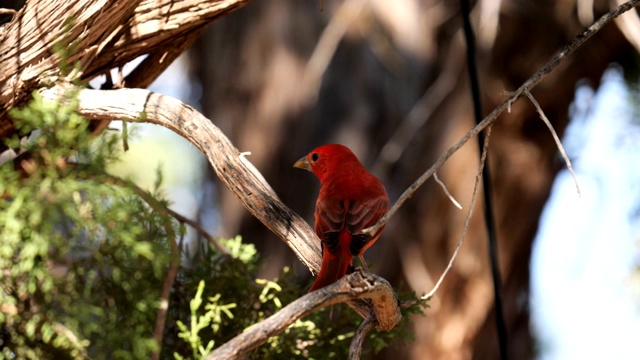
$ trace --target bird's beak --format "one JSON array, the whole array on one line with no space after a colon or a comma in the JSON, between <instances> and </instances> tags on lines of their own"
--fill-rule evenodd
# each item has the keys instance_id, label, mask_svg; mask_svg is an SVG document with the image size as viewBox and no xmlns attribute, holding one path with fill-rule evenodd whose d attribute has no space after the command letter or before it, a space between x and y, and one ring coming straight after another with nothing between
<instances>
[{"instance_id":1,"label":"bird's beak","mask_svg":"<svg viewBox=\"0 0 640 360\"><path fill-rule=\"evenodd\" d=\"M307 156L303 157L294 163L293 167L302 169L306 170L311 171L311 165L307 159L306 157Z\"/></svg>"}]
</instances>

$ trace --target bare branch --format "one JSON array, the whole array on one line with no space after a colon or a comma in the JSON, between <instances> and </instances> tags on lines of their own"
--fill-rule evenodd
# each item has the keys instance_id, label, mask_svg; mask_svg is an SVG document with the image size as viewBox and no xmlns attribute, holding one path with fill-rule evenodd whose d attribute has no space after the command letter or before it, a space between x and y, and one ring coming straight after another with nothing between
<instances>
[{"instance_id":1,"label":"bare branch","mask_svg":"<svg viewBox=\"0 0 640 360\"><path fill-rule=\"evenodd\" d=\"M374 225L362 231L369 234L376 233L397 211L415 192L419 188L461 147L470 139L495 121L505 110L510 109L511 104L520 98L524 93L525 89L531 90L553 71L580 46L603 27L621 14L636 6L640 0L631 0L621 5L599 18L599 20L577 36L565 47L513 93L510 97L498 106L476 126L457 142L444 152L435 163L413 183L410 187L406 189L389 211Z\"/></svg>"},{"instance_id":2,"label":"bare branch","mask_svg":"<svg viewBox=\"0 0 640 360\"><path fill-rule=\"evenodd\" d=\"M457 244L455 249L445 269L430 292L421 297L422 300L430 300L433 296L452 267L454 262L465 239L469 224L474 211L475 206L477 199L477 193L480 185L488 151L489 142L492 126L490 125L487 129L479 166L479 169L475 179L471 202L460 239Z\"/></svg>"},{"instance_id":3,"label":"bare branch","mask_svg":"<svg viewBox=\"0 0 640 360\"><path fill-rule=\"evenodd\" d=\"M14 15L18 12L16 10L7 8L0 8L0 15Z\"/></svg>"},{"instance_id":4,"label":"bare branch","mask_svg":"<svg viewBox=\"0 0 640 360\"><path fill-rule=\"evenodd\" d=\"M349 360L358 360L360 359L364 341L371 330L375 329L376 321L374 317L367 317L361 324L352 340L349 350Z\"/></svg>"},{"instance_id":5,"label":"bare branch","mask_svg":"<svg viewBox=\"0 0 640 360\"><path fill-rule=\"evenodd\" d=\"M198 234L204 238L212 245L216 248L216 250L222 254L229 255L229 250L223 245L214 237L202 228L197 222L186 217L168 208L167 207L167 212L173 217L180 222L188 225L194 228Z\"/></svg>"},{"instance_id":6,"label":"bare branch","mask_svg":"<svg viewBox=\"0 0 640 360\"><path fill-rule=\"evenodd\" d=\"M532 95L528 89L524 89L524 94L528 97L535 107L540 117L543 121L550 131L552 135L558 149L565 162L566 165L573 178L576 188L579 197L581 197L581 193L578 181L570 160L553 126L544 113L544 112L537 101Z\"/></svg>"},{"instance_id":7,"label":"bare branch","mask_svg":"<svg viewBox=\"0 0 640 360\"><path fill-rule=\"evenodd\" d=\"M433 176L434 176L434 180L439 184L445 193L446 195L450 200L458 209L462 209L462 207L458 201L451 195L446 186L439 178L437 174L437 172L435 172Z\"/></svg>"},{"instance_id":8,"label":"bare branch","mask_svg":"<svg viewBox=\"0 0 640 360\"><path fill-rule=\"evenodd\" d=\"M401 316L396 297L392 289L387 281L375 275L357 269L353 273L328 286L305 295L286 306L272 316L253 326L215 350L206 357L207 360L234 359L240 358L267 341L271 337L281 332L294 322L299 319L320 308L353 299L371 299L373 304L381 304L396 308L391 319L384 319L374 316L366 319L364 323L371 322L369 326L376 327L381 320L394 323L394 327L399 323Z\"/></svg>"},{"instance_id":9,"label":"bare branch","mask_svg":"<svg viewBox=\"0 0 640 360\"><path fill-rule=\"evenodd\" d=\"M240 200L253 215L285 242L305 265L313 272L319 271L321 261L320 256L320 242L311 227L298 215L283 204L270 186L253 166L249 167L250 163L233 145L227 137L208 119L191 107L173 98L141 89L94 90L90 89L76 89L79 103L78 113L91 120L115 120L136 121L143 117L145 121L163 126L184 137L205 154L214 170L220 179ZM71 86L59 85L49 89L43 89L41 93L46 99L57 100L63 98Z\"/></svg>"}]
</instances>

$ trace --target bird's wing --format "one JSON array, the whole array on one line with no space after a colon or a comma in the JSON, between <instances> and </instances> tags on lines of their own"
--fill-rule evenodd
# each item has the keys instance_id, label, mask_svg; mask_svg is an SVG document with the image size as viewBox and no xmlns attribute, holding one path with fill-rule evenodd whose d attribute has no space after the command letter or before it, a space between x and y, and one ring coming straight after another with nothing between
<instances>
[{"instance_id":1,"label":"bird's wing","mask_svg":"<svg viewBox=\"0 0 640 360\"><path fill-rule=\"evenodd\" d=\"M353 235L350 248L350 252L357 257L363 250L367 248L369 243L376 240L381 232L382 228L372 236L360 232L366 228L372 226L388 211L389 207L388 197L384 196L381 196L360 202L354 201L351 202L345 220L346 229Z\"/></svg>"},{"instance_id":2,"label":"bird's wing","mask_svg":"<svg viewBox=\"0 0 640 360\"><path fill-rule=\"evenodd\" d=\"M341 201L334 201L319 198L316 203L315 216L315 232L327 247L328 252L334 252L338 246L339 240L339 235L344 226L345 210L344 203Z\"/></svg>"},{"instance_id":3,"label":"bird's wing","mask_svg":"<svg viewBox=\"0 0 640 360\"><path fill-rule=\"evenodd\" d=\"M315 217L315 229L316 233L319 237L327 246L328 251L332 252L337 248L340 232L343 228L353 235L350 247L350 251L354 256L358 256L362 250L366 248L369 243L376 240L382 230L381 228L374 236L360 233L362 230L375 224L389 209L389 204L387 196L381 196L364 201L358 201L352 200L347 203L341 200L339 201L318 200L316 204Z\"/></svg>"}]
</instances>

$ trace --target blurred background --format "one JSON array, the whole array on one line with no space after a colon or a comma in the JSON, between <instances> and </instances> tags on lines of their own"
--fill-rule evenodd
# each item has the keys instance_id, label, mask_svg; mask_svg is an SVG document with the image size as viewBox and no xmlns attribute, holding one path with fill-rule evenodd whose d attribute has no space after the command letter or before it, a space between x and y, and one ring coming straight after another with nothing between
<instances>
[{"instance_id":1,"label":"blurred background","mask_svg":"<svg viewBox=\"0 0 640 360\"><path fill-rule=\"evenodd\" d=\"M172 65L151 89L177 97L197 108L222 129L240 151L251 151L249 158L286 204L311 222L318 182L311 174L291 168L294 161L325 142L349 145L363 163L385 183L392 202L453 143L474 125L459 1L427 0L348 0L300 1L256 1L212 24L193 48ZM602 29L532 92L563 139L582 188L580 197L549 132L528 100L520 99L494 125L489 152L509 348L512 359L640 359L635 339L640 332L640 279L638 275L640 227L640 133L638 117L638 52L640 22L634 9L625 18ZM487 114L582 30L613 7L617 1L589 0L483 0L472 3L483 110ZM380 240L366 255L372 271L388 279L396 289L424 293L430 290L445 267L459 238L469 205L479 156L475 139L458 151L437 173L464 210L457 209L431 179L392 218ZM185 141L164 129L151 126L142 128L119 171L151 184L159 163L165 174L165 184L178 212L198 220L215 236L230 237L238 234L258 247L262 262L261 277L277 277L284 266L293 266L301 278L311 276L289 249L245 210L233 194L221 185L204 158ZM382 359L499 359L483 212L479 203L458 259L424 315L412 318L416 340L394 346L376 357Z\"/></svg>"}]
</instances>

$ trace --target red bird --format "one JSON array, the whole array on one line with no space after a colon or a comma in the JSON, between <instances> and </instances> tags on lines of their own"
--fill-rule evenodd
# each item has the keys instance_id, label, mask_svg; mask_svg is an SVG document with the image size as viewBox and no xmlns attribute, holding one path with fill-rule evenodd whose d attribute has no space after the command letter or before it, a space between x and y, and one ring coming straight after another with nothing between
<instances>
[{"instance_id":1,"label":"red bird","mask_svg":"<svg viewBox=\"0 0 640 360\"><path fill-rule=\"evenodd\" d=\"M342 145L330 144L318 147L295 163L294 167L311 171L317 176L321 184L315 211L315 232L322 241L322 265L317 278L309 292L319 289L336 281L346 274L352 266L352 256L358 256L363 267L367 268L362 254L380 237L383 227L373 237L361 231L375 224L389 209L388 196L382 183L365 169L350 149Z\"/></svg>"}]
</instances>

